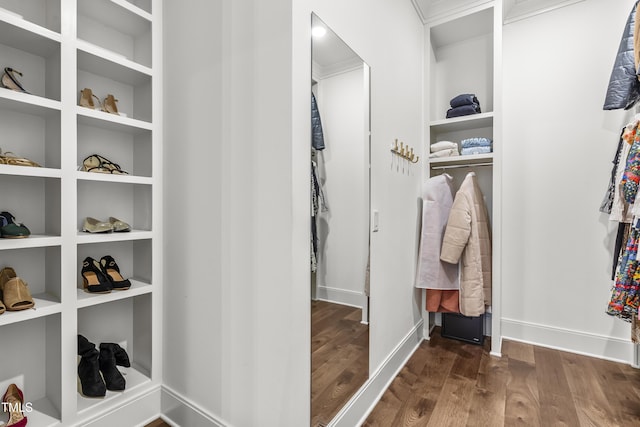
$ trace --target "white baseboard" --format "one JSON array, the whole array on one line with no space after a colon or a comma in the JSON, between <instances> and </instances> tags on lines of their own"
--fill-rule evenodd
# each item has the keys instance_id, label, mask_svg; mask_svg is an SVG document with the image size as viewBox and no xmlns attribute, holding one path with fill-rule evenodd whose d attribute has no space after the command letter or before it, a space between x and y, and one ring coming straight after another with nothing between
<instances>
[{"instance_id":1,"label":"white baseboard","mask_svg":"<svg viewBox=\"0 0 640 427\"><path fill-rule=\"evenodd\" d=\"M630 340L616 338L574 330L563 329L550 326L503 318L501 322L503 339L507 339L588 356L629 364L634 364L634 347Z\"/></svg>"},{"instance_id":2,"label":"white baseboard","mask_svg":"<svg viewBox=\"0 0 640 427\"><path fill-rule=\"evenodd\" d=\"M232 425L223 420L219 417L200 408L194 402L167 386L163 384L161 398L162 417L168 424L178 427L232 427Z\"/></svg>"},{"instance_id":3,"label":"white baseboard","mask_svg":"<svg viewBox=\"0 0 640 427\"><path fill-rule=\"evenodd\" d=\"M422 340L422 334L423 322L421 319L388 356L376 372L372 374L362 387L358 391L345 405L328 426L331 427L350 427L362 425L391 383L402 369L418 347Z\"/></svg>"},{"instance_id":4,"label":"white baseboard","mask_svg":"<svg viewBox=\"0 0 640 427\"><path fill-rule=\"evenodd\" d=\"M316 299L337 304L345 305L362 309L366 300L366 297L363 292L359 292L324 286L318 286L316 292Z\"/></svg>"},{"instance_id":5,"label":"white baseboard","mask_svg":"<svg viewBox=\"0 0 640 427\"><path fill-rule=\"evenodd\" d=\"M154 419L158 417L160 413L160 386L157 385L137 396L132 398L123 404L110 407L88 419L83 419L73 424L76 426L89 427L107 427L124 425L133 426L144 426L150 419Z\"/></svg>"}]
</instances>

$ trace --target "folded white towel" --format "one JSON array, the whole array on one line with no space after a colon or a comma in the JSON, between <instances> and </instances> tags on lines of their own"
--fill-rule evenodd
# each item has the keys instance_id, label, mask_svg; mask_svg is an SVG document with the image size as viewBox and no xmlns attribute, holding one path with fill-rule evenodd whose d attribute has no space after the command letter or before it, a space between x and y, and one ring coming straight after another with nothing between
<instances>
[{"instance_id":1,"label":"folded white towel","mask_svg":"<svg viewBox=\"0 0 640 427\"><path fill-rule=\"evenodd\" d=\"M453 149L448 149L437 151L433 153L431 153L429 157L432 158L438 158L447 157L458 156L460 155L457 148Z\"/></svg>"},{"instance_id":2,"label":"folded white towel","mask_svg":"<svg viewBox=\"0 0 640 427\"><path fill-rule=\"evenodd\" d=\"M432 144L431 143L430 150L432 153L443 150L458 149L458 144L454 142L448 141L440 141Z\"/></svg>"}]
</instances>

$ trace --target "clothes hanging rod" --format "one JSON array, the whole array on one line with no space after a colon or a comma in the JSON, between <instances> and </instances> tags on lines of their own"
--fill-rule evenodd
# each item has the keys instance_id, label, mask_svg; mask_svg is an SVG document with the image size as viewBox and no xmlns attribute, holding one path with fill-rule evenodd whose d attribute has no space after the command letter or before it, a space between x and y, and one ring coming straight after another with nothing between
<instances>
[{"instance_id":1,"label":"clothes hanging rod","mask_svg":"<svg viewBox=\"0 0 640 427\"><path fill-rule=\"evenodd\" d=\"M431 166L431 169L438 170L452 169L463 168L469 168L483 166L493 166L493 163L478 163L476 164L469 164L449 165L435 166Z\"/></svg>"}]
</instances>

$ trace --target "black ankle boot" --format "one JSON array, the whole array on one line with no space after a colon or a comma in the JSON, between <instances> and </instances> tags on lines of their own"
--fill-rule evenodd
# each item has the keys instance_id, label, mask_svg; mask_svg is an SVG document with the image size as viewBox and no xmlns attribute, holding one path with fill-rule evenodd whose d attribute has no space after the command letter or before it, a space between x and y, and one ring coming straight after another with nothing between
<instances>
[{"instance_id":1,"label":"black ankle boot","mask_svg":"<svg viewBox=\"0 0 640 427\"><path fill-rule=\"evenodd\" d=\"M78 367L78 375L80 379L83 396L91 397L104 397L106 394L106 387L99 371L99 353L94 344L90 342L82 335L78 335L78 354L81 358Z\"/></svg>"},{"instance_id":2,"label":"black ankle boot","mask_svg":"<svg viewBox=\"0 0 640 427\"><path fill-rule=\"evenodd\" d=\"M107 389L111 391L120 391L124 390L126 381L116 366L116 359L113 345L108 345L100 344L100 351L99 364Z\"/></svg>"},{"instance_id":3,"label":"black ankle boot","mask_svg":"<svg viewBox=\"0 0 640 427\"><path fill-rule=\"evenodd\" d=\"M100 343L100 351L104 348L111 348L112 351L115 357L115 361L117 366L129 367L131 366L130 361L128 355L124 349L120 345L116 343Z\"/></svg>"}]
</instances>

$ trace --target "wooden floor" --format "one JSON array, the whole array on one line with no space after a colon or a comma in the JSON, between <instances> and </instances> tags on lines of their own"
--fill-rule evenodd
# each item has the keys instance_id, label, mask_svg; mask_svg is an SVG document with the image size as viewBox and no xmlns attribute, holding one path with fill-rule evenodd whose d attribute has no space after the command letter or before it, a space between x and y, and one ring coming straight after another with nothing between
<instances>
[{"instance_id":1,"label":"wooden floor","mask_svg":"<svg viewBox=\"0 0 640 427\"><path fill-rule=\"evenodd\" d=\"M165 422L161 419L158 419L144 426L147 427L171 427L170 425Z\"/></svg>"},{"instance_id":2,"label":"wooden floor","mask_svg":"<svg viewBox=\"0 0 640 427\"><path fill-rule=\"evenodd\" d=\"M312 301L312 335L311 350L312 358L311 369L312 373L311 384L311 427L326 425L368 378L368 356L369 330L368 326L361 323L361 309L319 301Z\"/></svg>"},{"instance_id":3,"label":"wooden floor","mask_svg":"<svg viewBox=\"0 0 640 427\"><path fill-rule=\"evenodd\" d=\"M626 365L509 341L503 341L503 358L489 357L489 343L479 346L442 338L436 328L430 341L424 341L395 379L363 425L368 427L433 426L481 426L486 427L511 426L595 426L599 427L628 426L640 427L640 371Z\"/></svg>"}]
</instances>

